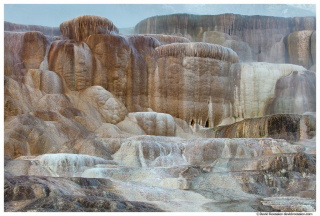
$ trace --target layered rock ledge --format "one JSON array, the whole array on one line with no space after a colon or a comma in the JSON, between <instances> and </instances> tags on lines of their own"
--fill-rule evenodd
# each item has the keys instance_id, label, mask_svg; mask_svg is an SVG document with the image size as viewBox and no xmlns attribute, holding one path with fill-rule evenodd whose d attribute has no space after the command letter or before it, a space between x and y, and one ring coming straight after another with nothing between
<instances>
[{"instance_id":1,"label":"layered rock ledge","mask_svg":"<svg viewBox=\"0 0 320 216\"><path fill-rule=\"evenodd\" d=\"M82 15L84 16L79 16L75 18L64 22L60 24L60 28L61 34L65 37L76 40L77 41L83 41L88 37L91 35L96 34L103 34L115 32L113 33L119 33L119 31L117 27L108 19L103 17L90 15Z\"/></svg>"}]
</instances>

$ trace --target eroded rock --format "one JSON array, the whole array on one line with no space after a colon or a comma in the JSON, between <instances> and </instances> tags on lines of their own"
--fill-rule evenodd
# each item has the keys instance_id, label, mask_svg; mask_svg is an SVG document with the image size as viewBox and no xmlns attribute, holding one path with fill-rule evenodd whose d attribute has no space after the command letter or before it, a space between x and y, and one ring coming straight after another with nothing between
<instances>
[{"instance_id":1,"label":"eroded rock","mask_svg":"<svg viewBox=\"0 0 320 216\"><path fill-rule=\"evenodd\" d=\"M60 24L60 30L63 36L78 41L84 41L88 37L91 35L98 34L115 33L119 33L118 29L111 21L106 18L98 16L88 15L82 15L84 16L79 16L75 18L64 22Z\"/></svg>"}]
</instances>

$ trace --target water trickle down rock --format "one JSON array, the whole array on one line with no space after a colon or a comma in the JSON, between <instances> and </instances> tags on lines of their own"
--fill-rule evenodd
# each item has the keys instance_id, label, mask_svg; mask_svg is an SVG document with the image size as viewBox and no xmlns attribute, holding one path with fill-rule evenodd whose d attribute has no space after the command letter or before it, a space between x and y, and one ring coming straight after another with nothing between
<instances>
[{"instance_id":1,"label":"water trickle down rock","mask_svg":"<svg viewBox=\"0 0 320 216\"><path fill-rule=\"evenodd\" d=\"M154 54L157 58L157 66L151 77L149 87L149 94L150 108L156 112L167 113L177 118L183 119L189 123L192 122L204 126L208 120L210 127L220 124L221 120L229 115L231 103L230 90L228 78L231 64L238 62L238 56L230 49L217 45L202 43L177 43L157 47Z\"/></svg>"},{"instance_id":2,"label":"water trickle down rock","mask_svg":"<svg viewBox=\"0 0 320 216\"><path fill-rule=\"evenodd\" d=\"M231 118L225 118L221 125L233 123L233 122L248 118L260 117L265 115L265 108L269 99L274 97L277 81L282 77L288 76L294 71L302 71L306 69L302 66L286 64L275 64L258 62L260 63L245 63L233 64L230 69L230 74L232 90L232 98L233 109ZM286 111L278 111L283 113ZM271 111L269 114L273 114Z\"/></svg>"},{"instance_id":3,"label":"water trickle down rock","mask_svg":"<svg viewBox=\"0 0 320 216\"><path fill-rule=\"evenodd\" d=\"M269 53L276 48L275 46L283 48L282 38L291 33L296 31L309 30L315 30L315 17L300 17L286 18L266 16L247 16L231 14L209 15L172 14L147 18L139 22L135 27L135 33L142 34L162 34L183 36L189 39L193 42L211 42L205 38L210 38L210 32L214 31L223 33L229 35L234 41L247 43L251 49L252 55L252 61L256 62L285 63L284 61L279 62L279 59L284 59L284 52L276 54L281 58L273 58ZM245 57L247 53L243 52L244 56L240 52L238 55L240 60L246 59Z\"/></svg>"},{"instance_id":4,"label":"water trickle down rock","mask_svg":"<svg viewBox=\"0 0 320 216\"><path fill-rule=\"evenodd\" d=\"M114 33L118 34L119 32L118 28L109 20L106 18L98 16L88 15L82 15L84 16L79 16L75 18L64 22L60 24L60 28L61 34L65 37L76 40L77 41L85 41L87 37L91 35L98 34L105 34Z\"/></svg>"},{"instance_id":5,"label":"water trickle down rock","mask_svg":"<svg viewBox=\"0 0 320 216\"><path fill-rule=\"evenodd\" d=\"M277 65L261 63L237 64L238 56L230 49L216 45L200 43L177 43L162 45L168 42L177 42L178 37L166 36L116 36L116 29L102 17L83 16L61 25L70 39L62 37L46 50L39 70L23 68L17 72L19 79L14 80L15 73L5 77L5 159L5 201L6 211L27 210L40 211L55 210L64 211L77 209L99 211L112 210L152 210L151 205L136 202L156 203L159 208L168 211L223 211L228 210L241 211L248 210L253 211L285 209L274 205L262 206L261 198L275 196L295 196L312 198L311 202L299 199L294 204L306 204L308 210L315 199L315 157L302 152L305 147L270 138L254 139L202 139L195 137L201 126L211 127L222 123L238 121L249 116L264 115L266 101L276 98L276 83L292 82L282 78L303 67L288 65ZM239 43L255 44L251 54L263 60L281 47L283 33L289 34L291 30L313 29L314 18L287 19L283 18L240 17L246 23L237 23L239 16L221 15L213 21L224 24L213 29L198 28L197 38L202 39L204 31L225 31L225 37L237 47ZM284 134L287 139L295 138L307 139L315 135L315 117L304 115L299 119L280 116L267 128L271 135ZM212 23L211 15L196 23L190 19L184 30L189 32L202 22ZM19 50L23 37L11 32L15 44L9 53ZM278 94L295 98L295 94L282 90ZM8 65L16 60L9 54L6 59ZM304 83L310 78L300 78L300 72L296 79ZM45 36L49 44L57 38ZM182 134L189 139L162 136L176 136ZM26 65L34 65L32 61L26 57ZM175 27L175 34L182 36L181 31ZM66 178L73 175L91 178ZM248 25L246 30L233 28ZM304 94L309 94L307 90L298 94L299 98ZM236 31L249 33L242 37ZM263 36L269 39L261 42L259 38ZM268 53L268 47L276 47L273 51ZM19 175L39 175L33 178ZM50 66L61 72L51 71ZM21 52L16 59L22 59ZM253 128L262 129L255 124ZM121 202L125 199L134 201ZM278 110L287 108L280 106ZM258 46L266 44L265 48Z\"/></svg>"},{"instance_id":6,"label":"water trickle down rock","mask_svg":"<svg viewBox=\"0 0 320 216\"><path fill-rule=\"evenodd\" d=\"M310 139L315 136L316 126L315 122L315 118L311 115L284 114L283 114L277 114L258 118L246 119L236 123L229 125L219 127L210 135L217 138L256 138L271 137L275 139L284 139L290 142L295 142L301 140Z\"/></svg>"},{"instance_id":7,"label":"water trickle down rock","mask_svg":"<svg viewBox=\"0 0 320 216\"><path fill-rule=\"evenodd\" d=\"M306 112L316 112L316 76L314 72L308 71L302 71L300 72L296 71L288 76L283 77L278 80L275 87L275 93L273 98L269 99L265 107L265 111L264 112L266 115L280 113L291 113L302 114Z\"/></svg>"},{"instance_id":8,"label":"water trickle down rock","mask_svg":"<svg viewBox=\"0 0 320 216\"><path fill-rule=\"evenodd\" d=\"M34 32L5 32L4 35L5 39L4 50L7 54L5 55L4 64L4 74L12 78L21 82L23 80L23 76L27 73L28 69L39 69L40 65L44 58L46 53L46 50L50 43L47 39L41 32Z\"/></svg>"},{"instance_id":9,"label":"water trickle down rock","mask_svg":"<svg viewBox=\"0 0 320 216\"><path fill-rule=\"evenodd\" d=\"M311 37L314 31L310 30L306 30L304 31L300 31L294 32L288 35L284 38L284 40L286 51L286 62L292 64L301 65L306 68L308 69L314 64L313 61L311 54L311 50L312 48L310 47L311 43Z\"/></svg>"}]
</instances>

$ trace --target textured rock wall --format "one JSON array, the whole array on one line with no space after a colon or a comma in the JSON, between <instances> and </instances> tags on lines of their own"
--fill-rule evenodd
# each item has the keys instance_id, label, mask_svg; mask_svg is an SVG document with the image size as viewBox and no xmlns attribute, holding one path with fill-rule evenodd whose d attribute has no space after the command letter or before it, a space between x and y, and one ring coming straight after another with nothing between
<instances>
[{"instance_id":1,"label":"textured rock wall","mask_svg":"<svg viewBox=\"0 0 320 216\"><path fill-rule=\"evenodd\" d=\"M284 140L262 139L194 139L186 140L181 138L154 136L134 136L136 137L129 138L128 141L123 143L120 148L113 156L114 160L120 164L132 167L159 167L163 166L165 167L187 165L187 164L204 166L212 164L216 159L225 159L238 158L247 159L267 155L281 153L295 153L298 149L302 149L299 146L291 145Z\"/></svg>"},{"instance_id":2,"label":"textured rock wall","mask_svg":"<svg viewBox=\"0 0 320 216\"><path fill-rule=\"evenodd\" d=\"M108 140L109 144L93 142L93 144L79 144L79 142L74 143L72 140L89 139L95 130L99 138L106 138L111 136L110 134L100 133L99 128L104 124L111 123L115 124L125 119L127 111L123 104L109 92L99 86L94 86L79 92L71 92L62 78L56 73L50 71L30 69L24 78L24 82L19 82L11 78L5 76L5 94L4 98L5 124L5 157L9 159L25 155L36 154L65 152L72 153L81 152L85 149L86 153L106 152L105 156L110 152L114 153L112 149L118 147L111 147L114 141ZM114 135L121 133L119 129L115 126Z\"/></svg>"},{"instance_id":3,"label":"textured rock wall","mask_svg":"<svg viewBox=\"0 0 320 216\"><path fill-rule=\"evenodd\" d=\"M157 112L167 113L177 118L183 119L189 123L196 123L205 126L207 121L210 127L219 124L224 117L230 115L230 94L228 77L231 64L238 61L237 55L230 49L217 45L201 43L188 43L184 44L172 44L159 47L155 50L155 55L158 56L157 62L157 66L150 80L149 89L149 94L150 108Z\"/></svg>"},{"instance_id":4,"label":"textured rock wall","mask_svg":"<svg viewBox=\"0 0 320 216\"><path fill-rule=\"evenodd\" d=\"M159 41L152 37L142 36L124 36L108 34L96 34L89 36L85 42L77 42L73 40L65 40L55 41L51 47L48 56L48 61L50 70L54 71L61 75L66 81L67 85L70 90L81 90L94 85L100 85L112 93L117 97L125 104L129 111L142 111L149 106L147 100L148 72L153 70L155 60L152 57L152 51L157 47L161 45Z\"/></svg>"},{"instance_id":5,"label":"textured rock wall","mask_svg":"<svg viewBox=\"0 0 320 216\"><path fill-rule=\"evenodd\" d=\"M28 69L39 69L41 63L44 59L47 50L50 44L50 39L52 38L47 37L40 32L33 31L31 32L5 32L4 35L5 40L4 47L6 54L4 57L4 75L8 76L21 81L25 73L27 73Z\"/></svg>"},{"instance_id":6,"label":"textured rock wall","mask_svg":"<svg viewBox=\"0 0 320 216\"><path fill-rule=\"evenodd\" d=\"M273 98L269 99L265 107L264 114L287 113L293 113L302 114L306 112L316 112L316 76L314 72L308 71L298 72L296 71L288 76L283 77L278 80L275 87L275 94Z\"/></svg>"},{"instance_id":7,"label":"textured rock wall","mask_svg":"<svg viewBox=\"0 0 320 216\"><path fill-rule=\"evenodd\" d=\"M138 23L135 27L135 32L141 34L163 34L183 36L195 42L206 41L207 36L204 37L204 33L208 31L218 31L229 35L233 40L245 42L250 46L252 54L252 61L265 61L273 63L285 63L284 61L280 62L278 58L274 59L268 54L281 45L277 45L283 37L295 31L308 30L315 30L315 17L304 17L286 18L262 16L244 16L231 14L215 15L200 15L179 14L160 16L148 18ZM241 60L248 60L241 55L239 54Z\"/></svg>"},{"instance_id":8,"label":"textured rock wall","mask_svg":"<svg viewBox=\"0 0 320 216\"><path fill-rule=\"evenodd\" d=\"M174 136L176 127L175 124L173 117L168 114L163 113L149 112L138 112L136 113L130 113L128 116L130 120L137 124L144 130L147 135L166 136Z\"/></svg>"},{"instance_id":9,"label":"textured rock wall","mask_svg":"<svg viewBox=\"0 0 320 216\"><path fill-rule=\"evenodd\" d=\"M109 123L116 124L124 119L127 113L127 110L125 106L115 97L109 92L100 86L94 86L88 88L83 91L81 91L79 97L84 101L89 104L98 111L103 118L104 118L105 122Z\"/></svg>"},{"instance_id":10,"label":"textured rock wall","mask_svg":"<svg viewBox=\"0 0 320 216\"><path fill-rule=\"evenodd\" d=\"M218 44L232 49L233 50L238 54L240 63L241 62L249 62L253 61L252 54L252 50L250 46L245 42L235 40L228 34L216 31L208 31L204 32L202 41L208 43Z\"/></svg>"},{"instance_id":11,"label":"textured rock wall","mask_svg":"<svg viewBox=\"0 0 320 216\"><path fill-rule=\"evenodd\" d=\"M50 50L48 54L48 65L50 70L55 72L63 77L69 89L73 91L77 91L82 90L93 85L92 78L93 75L91 71L92 63L91 51L87 44L83 42L77 42L73 40L59 40L52 43Z\"/></svg>"},{"instance_id":12,"label":"textured rock wall","mask_svg":"<svg viewBox=\"0 0 320 216\"><path fill-rule=\"evenodd\" d=\"M57 27L51 27L35 25L29 25L17 24L5 21L4 22L4 31L23 32L38 31L44 34L44 35L53 36L61 36L61 33L59 28Z\"/></svg>"},{"instance_id":13,"label":"textured rock wall","mask_svg":"<svg viewBox=\"0 0 320 216\"><path fill-rule=\"evenodd\" d=\"M265 110L269 99L275 97L276 82L282 77L290 75L294 71L302 71L306 69L301 66L286 64L257 63L240 63L238 64L233 64L230 69L230 74L233 90L233 115L230 117L233 118L237 121L242 119L249 118L264 116L266 111ZM233 123L231 119L225 119L224 124L228 124ZM289 104L285 106L289 109ZM273 114L270 111L269 114Z\"/></svg>"},{"instance_id":14,"label":"textured rock wall","mask_svg":"<svg viewBox=\"0 0 320 216\"><path fill-rule=\"evenodd\" d=\"M307 30L303 31L300 31L294 32L288 35L284 38L284 41L286 49L286 56L287 60L285 60L291 64L294 64L301 65L308 69L313 65L313 61L311 53L312 49L314 49L311 45L311 36L314 32L311 30Z\"/></svg>"},{"instance_id":15,"label":"textured rock wall","mask_svg":"<svg viewBox=\"0 0 320 216\"><path fill-rule=\"evenodd\" d=\"M100 85L112 93L123 102L130 112L141 111L148 107L148 103L147 99L148 93L147 89L148 83L148 65L151 60L151 54L154 48L161 44L154 38L141 36L132 36L126 37L114 35L93 35L88 38L86 42L89 46L93 55L92 66L93 78L92 82L96 85Z\"/></svg>"},{"instance_id":16,"label":"textured rock wall","mask_svg":"<svg viewBox=\"0 0 320 216\"><path fill-rule=\"evenodd\" d=\"M115 33L119 33L119 31L117 27L111 21L106 18L98 16L88 15L82 15L84 16L79 16L75 18L64 22L60 24L60 31L63 36L78 41L85 41L88 36L95 34L108 34L113 32Z\"/></svg>"},{"instance_id":17,"label":"textured rock wall","mask_svg":"<svg viewBox=\"0 0 320 216\"><path fill-rule=\"evenodd\" d=\"M26 73L27 69L43 67L47 60L47 69L58 73L66 84L67 88L73 91L83 90L94 85L98 85L110 92L126 106L129 112L145 111L149 107L157 112L168 113L175 117L181 118L190 124L194 123L204 126L213 126L221 124L228 124L246 118L281 112L289 106L285 105L276 111L272 108L266 108L266 100L274 97L274 87L277 80L282 77L288 75L294 70L306 70L298 66L282 65L278 66L264 63L240 64L235 64L230 68L231 64L238 61L237 55L230 49L226 49L220 46L201 43L172 44L163 46L154 36L123 36L111 34L94 34L90 27L82 27L77 34L84 35L82 41L87 37L85 42L76 41L67 39L54 41L49 51L48 47L53 39L44 36L40 33L7 33L7 42L5 48L10 54L5 61L5 74L11 77L22 79ZM237 50L242 42L236 41L236 37L216 31L208 31L204 36L204 40L216 40ZM98 16L97 23L91 24L96 20L90 17L79 17L67 22L69 27L76 26L85 20L96 28L105 26L107 22L102 22ZM157 36L160 40L169 42L178 40L184 42L188 40L172 36ZM301 114L305 111L314 111L312 107L304 106L304 111L298 110L293 112ZM34 42L21 47L21 42L26 40ZM239 53L249 53L245 49L239 48ZM39 44L37 37L41 37L43 42ZM292 100L293 95L289 95L287 100ZM312 97L308 103L315 103ZM28 55L28 53L37 54L36 56ZM22 65L21 68L15 69L18 65ZM301 97L305 92L297 94ZM41 50L35 53L34 49ZM255 89L250 91L245 89Z\"/></svg>"},{"instance_id":18,"label":"textured rock wall","mask_svg":"<svg viewBox=\"0 0 320 216\"><path fill-rule=\"evenodd\" d=\"M316 62L316 31L314 31L311 36L311 51L312 61L315 66Z\"/></svg>"},{"instance_id":19,"label":"textured rock wall","mask_svg":"<svg viewBox=\"0 0 320 216\"><path fill-rule=\"evenodd\" d=\"M275 139L284 139L291 142L295 142L304 139L310 139L315 136L316 126L316 120L314 116L310 115L279 114L268 116L258 118L246 119L231 125L219 127L214 134L216 138L256 138L271 137Z\"/></svg>"},{"instance_id":20,"label":"textured rock wall","mask_svg":"<svg viewBox=\"0 0 320 216\"><path fill-rule=\"evenodd\" d=\"M61 25L64 34L71 38L46 36L39 32L5 32L4 133L5 182L4 187L5 211L223 211L314 211L316 195L316 160L315 113L309 113L315 109L315 74L300 66L262 63L238 63L238 55L229 48L211 44L189 42L182 37L157 35L146 36L142 35L126 36L116 34L116 29L107 19L91 16L82 16ZM197 37L207 40L214 40L231 47L241 54L240 60L247 61L256 54L251 47L251 57L248 47L249 43L228 32L230 20L218 21L227 23L219 29L206 29L205 38L200 33ZM283 19L266 18L252 17L235 26L247 26L246 32L250 31L258 37L260 30L282 25ZM262 52L258 59L281 57L282 39L278 34L280 30L273 36L263 36L278 41L269 52ZM244 120L235 124L214 128L208 128L270 113L283 112L308 112L303 115L283 114ZM307 18L299 18L294 21L304 28ZM203 138L211 135L231 138ZM227 33L217 32L225 28ZM236 30L231 25L230 33ZM250 38L258 43L260 39ZM280 23L267 23L275 20ZM229 17L224 15L211 17Z\"/></svg>"}]
</instances>

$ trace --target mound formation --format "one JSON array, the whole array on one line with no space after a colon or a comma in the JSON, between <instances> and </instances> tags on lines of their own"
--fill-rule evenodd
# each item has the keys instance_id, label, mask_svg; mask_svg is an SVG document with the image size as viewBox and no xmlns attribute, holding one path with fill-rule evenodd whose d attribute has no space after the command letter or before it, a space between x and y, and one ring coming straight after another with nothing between
<instances>
[{"instance_id":1,"label":"mound formation","mask_svg":"<svg viewBox=\"0 0 320 216\"><path fill-rule=\"evenodd\" d=\"M137 24L135 29L138 35L120 35L116 26L106 18L88 15L81 16L61 23L59 33L56 28L5 23L4 46L4 155L5 161L4 192L5 211L12 212L23 211L184 211L316 211L316 82L315 65L315 18L285 18L235 15L199 16L182 14L149 18Z\"/></svg>"}]
</instances>

